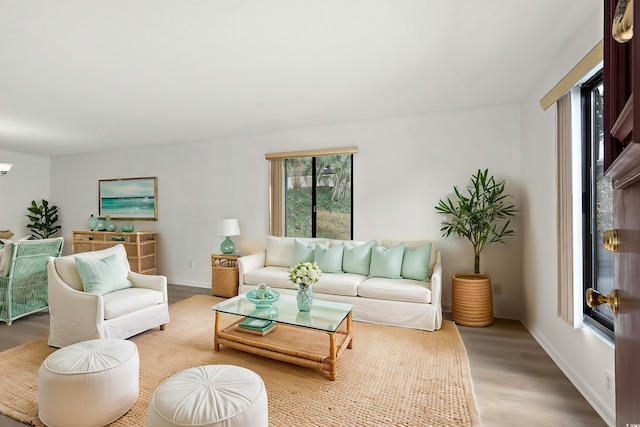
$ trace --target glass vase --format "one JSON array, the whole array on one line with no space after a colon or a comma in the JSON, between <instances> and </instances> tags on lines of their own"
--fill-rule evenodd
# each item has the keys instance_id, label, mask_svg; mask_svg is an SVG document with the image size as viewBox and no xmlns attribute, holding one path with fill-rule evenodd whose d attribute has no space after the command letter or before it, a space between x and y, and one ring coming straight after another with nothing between
<instances>
[{"instance_id":1,"label":"glass vase","mask_svg":"<svg viewBox=\"0 0 640 427\"><path fill-rule=\"evenodd\" d=\"M98 220L92 213L88 221L88 225L89 231L93 231L97 228L98 222Z\"/></svg>"},{"instance_id":2,"label":"glass vase","mask_svg":"<svg viewBox=\"0 0 640 427\"><path fill-rule=\"evenodd\" d=\"M305 312L309 312L311 309L313 301L313 294L311 285L307 285L299 284L297 294L297 304L299 311Z\"/></svg>"}]
</instances>

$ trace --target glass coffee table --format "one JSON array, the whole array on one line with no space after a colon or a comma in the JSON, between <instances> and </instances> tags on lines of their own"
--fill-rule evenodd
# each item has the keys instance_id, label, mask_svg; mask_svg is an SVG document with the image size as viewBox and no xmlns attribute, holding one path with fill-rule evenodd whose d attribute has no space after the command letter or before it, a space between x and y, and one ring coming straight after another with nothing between
<instances>
[{"instance_id":1,"label":"glass coffee table","mask_svg":"<svg viewBox=\"0 0 640 427\"><path fill-rule=\"evenodd\" d=\"M214 336L214 350L219 351L221 345L296 365L318 369L328 373L330 379L335 381L337 373L336 360L346 348L352 348L353 340L352 305L314 299L311 312L300 312L297 307L296 296L284 294L270 307L256 309L255 305L247 299L246 294L242 294L212 306L215 313ZM254 323L260 325L260 319L273 320L276 324L265 336L239 327L240 322L251 322L251 319L258 319ZM221 313L232 314L240 318L226 327L221 327Z\"/></svg>"}]
</instances>

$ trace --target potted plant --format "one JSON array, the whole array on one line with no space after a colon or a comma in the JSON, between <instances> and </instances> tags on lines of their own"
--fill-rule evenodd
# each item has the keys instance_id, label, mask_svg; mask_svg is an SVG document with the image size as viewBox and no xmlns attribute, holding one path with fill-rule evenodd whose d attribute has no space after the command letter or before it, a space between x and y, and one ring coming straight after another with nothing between
<instances>
[{"instance_id":1,"label":"potted plant","mask_svg":"<svg viewBox=\"0 0 640 427\"><path fill-rule=\"evenodd\" d=\"M464 193L454 186L455 197L453 201L449 198L439 200L435 208L438 213L447 215L447 219L443 221L441 230L443 237L451 236L466 237L472 245L474 252L474 274L454 274L452 281L452 306L454 321L471 326L485 326L493 322L493 311L490 276L480 273L480 255L485 246L494 243L504 243L505 238L513 235L514 231L510 227L510 219L516 212L515 205L508 200L513 196L504 193L506 184L504 180L497 182L494 177L489 175L488 169L482 170L478 169ZM457 312L456 305L481 309L484 314ZM476 305L471 300L475 299ZM464 316L470 319L464 320Z\"/></svg>"},{"instance_id":2,"label":"potted plant","mask_svg":"<svg viewBox=\"0 0 640 427\"><path fill-rule=\"evenodd\" d=\"M45 239L50 237L57 233L61 226L55 224L58 220L58 207L54 205L50 206L47 200L42 199L42 205L37 205L35 201L32 201L31 205L27 208L29 213L26 215L31 222L26 227L30 229L34 238Z\"/></svg>"}]
</instances>

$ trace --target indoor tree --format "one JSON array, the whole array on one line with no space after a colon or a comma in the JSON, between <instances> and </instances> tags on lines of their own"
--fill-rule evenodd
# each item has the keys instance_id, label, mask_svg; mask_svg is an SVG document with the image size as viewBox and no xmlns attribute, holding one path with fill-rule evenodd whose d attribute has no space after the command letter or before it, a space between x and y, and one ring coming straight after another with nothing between
<instances>
[{"instance_id":1,"label":"indoor tree","mask_svg":"<svg viewBox=\"0 0 640 427\"><path fill-rule=\"evenodd\" d=\"M29 228L32 233L31 235L36 238L43 239L50 237L58 232L61 227L60 225L55 225L59 218L58 215L58 207L54 205L50 206L47 200L42 199L40 206L34 201L31 202L31 206L27 208L28 212L27 217L31 222L25 227Z\"/></svg>"},{"instance_id":2,"label":"indoor tree","mask_svg":"<svg viewBox=\"0 0 640 427\"><path fill-rule=\"evenodd\" d=\"M441 230L443 237L453 236L466 237L471 243L474 250L474 273L479 274L480 254L485 246L494 243L505 243L503 238L514 235L514 231L510 227L510 217L514 216L516 211L514 204L508 200L513 197L504 193L506 182L503 180L497 183L493 176L489 176L488 169L482 170L478 169L477 173L471 177L471 184L467 186L465 194L454 186L455 197L453 201L449 198L439 200L435 208L437 212L448 216L447 220L443 221Z\"/></svg>"}]
</instances>

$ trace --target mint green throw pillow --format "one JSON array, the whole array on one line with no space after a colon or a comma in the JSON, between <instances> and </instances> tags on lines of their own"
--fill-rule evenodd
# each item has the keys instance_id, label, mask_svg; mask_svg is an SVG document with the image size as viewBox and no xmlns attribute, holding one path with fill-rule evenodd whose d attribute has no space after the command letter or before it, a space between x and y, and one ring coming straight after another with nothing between
<instances>
[{"instance_id":1,"label":"mint green throw pillow","mask_svg":"<svg viewBox=\"0 0 640 427\"><path fill-rule=\"evenodd\" d=\"M352 247L347 244L344 245L343 263L343 271L347 273L351 273L365 275L369 275L371 260L371 251L375 242L373 240L356 247Z\"/></svg>"},{"instance_id":2,"label":"mint green throw pillow","mask_svg":"<svg viewBox=\"0 0 640 427\"><path fill-rule=\"evenodd\" d=\"M403 257L401 275L403 278L423 281L429 281L430 277L429 268L432 248L432 244L430 243L416 249L405 248Z\"/></svg>"},{"instance_id":3,"label":"mint green throw pillow","mask_svg":"<svg viewBox=\"0 0 640 427\"><path fill-rule=\"evenodd\" d=\"M380 277L396 279L401 278L402 261L406 245L402 243L391 248L386 248L377 244L372 248L371 257L370 273L369 274L370 277Z\"/></svg>"},{"instance_id":4,"label":"mint green throw pillow","mask_svg":"<svg viewBox=\"0 0 640 427\"><path fill-rule=\"evenodd\" d=\"M74 257L83 286L85 292L103 295L115 291L133 287L133 284L127 279L122 277L122 271L115 254L100 260L94 259L88 259L80 257Z\"/></svg>"},{"instance_id":5,"label":"mint green throw pillow","mask_svg":"<svg viewBox=\"0 0 640 427\"><path fill-rule=\"evenodd\" d=\"M291 269L301 262L313 262L315 254L315 244L311 243L309 244L302 241L298 239L294 239L292 258L290 265Z\"/></svg>"},{"instance_id":6,"label":"mint green throw pillow","mask_svg":"<svg viewBox=\"0 0 640 427\"><path fill-rule=\"evenodd\" d=\"M323 273L343 273L343 254L345 246L342 243L331 247L321 244L316 244L315 251L315 260L318 264L318 266Z\"/></svg>"}]
</instances>

